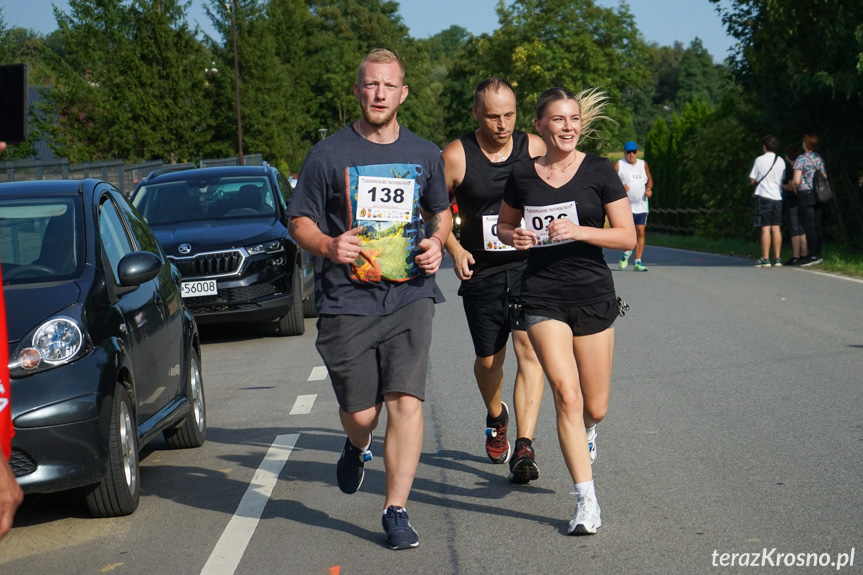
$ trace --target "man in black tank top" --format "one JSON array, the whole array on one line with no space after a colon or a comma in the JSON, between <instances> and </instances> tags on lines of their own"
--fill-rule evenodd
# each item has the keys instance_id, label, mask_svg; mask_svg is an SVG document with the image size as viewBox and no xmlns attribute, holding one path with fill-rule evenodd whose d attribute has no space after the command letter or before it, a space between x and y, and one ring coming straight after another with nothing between
<instances>
[{"instance_id":1,"label":"man in black tank top","mask_svg":"<svg viewBox=\"0 0 863 575\"><path fill-rule=\"evenodd\" d=\"M516 163L545 153L545 143L538 136L515 130L516 100L513 88L505 79L491 78L480 83L475 90L473 113L480 127L450 143L443 151L447 184L455 196L462 222L460 242L451 233L444 245L454 260L454 271L462 283L459 289L476 353L474 375L487 410L486 425L486 452L493 463L510 463L510 481L523 484L539 477L532 442L544 386L543 372L523 327L517 324L518 299L527 253L511 249L496 238L496 222L506 181ZM511 331L518 367L513 393L517 432L514 453L507 438L508 406L501 401L506 344Z\"/></svg>"}]
</instances>

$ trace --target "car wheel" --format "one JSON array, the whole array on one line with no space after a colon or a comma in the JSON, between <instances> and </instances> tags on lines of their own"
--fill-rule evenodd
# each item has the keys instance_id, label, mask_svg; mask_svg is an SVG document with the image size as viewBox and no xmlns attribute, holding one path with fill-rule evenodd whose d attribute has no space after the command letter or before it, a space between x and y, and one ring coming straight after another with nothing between
<instances>
[{"instance_id":1,"label":"car wheel","mask_svg":"<svg viewBox=\"0 0 863 575\"><path fill-rule=\"evenodd\" d=\"M164 431L163 436L168 446L175 449L183 449L200 447L205 443L207 426L205 395L198 353L194 348L190 348L188 371L188 399L190 403L190 412L180 424Z\"/></svg>"},{"instance_id":2,"label":"car wheel","mask_svg":"<svg viewBox=\"0 0 863 575\"><path fill-rule=\"evenodd\" d=\"M309 318L316 318L318 315L314 295L314 291L309 297L304 300L302 304L304 317Z\"/></svg>"},{"instance_id":3,"label":"car wheel","mask_svg":"<svg viewBox=\"0 0 863 575\"><path fill-rule=\"evenodd\" d=\"M109 432L109 461L106 475L86 496L86 504L93 517L115 517L129 515L134 512L138 505L140 494L140 475L137 431L132 410L130 397L124 386L118 383L115 390L113 401L113 409Z\"/></svg>"},{"instance_id":4,"label":"car wheel","mask_svg":"<svg viewBox=\"0 0 863 575\"><path fill-rule=\"evenodd\" d=\"M292 280L292 303L291 308L287 314L278 320L278 326L279 334L283 336L291 336L302 335L305 331L302 297L302 279L300 267L294 264Z\"/></svg>"}]
</instances>

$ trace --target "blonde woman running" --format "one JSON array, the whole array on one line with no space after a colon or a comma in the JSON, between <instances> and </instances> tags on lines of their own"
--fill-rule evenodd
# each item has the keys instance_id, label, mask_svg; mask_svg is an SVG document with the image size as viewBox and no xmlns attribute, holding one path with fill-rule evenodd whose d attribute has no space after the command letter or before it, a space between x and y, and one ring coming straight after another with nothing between
<instances>
[{"instance_id":1,"label":"blonde woman running","mask_svg":"<svg viewBox=\"0 0 863 575\"><path fill-rule=\"evenodd\" d=\"M611 273L604 259L602 249L629 250L637 243L634 224L626 192L610 161L576 150L580 137L591 133L590 124L599 118L606 97L600 91L585 91L576 96L564 88L551 88L538 97L535 127L546 142L547 154L515 166L506 186L498 222L500 240L518 249L530 251L523 281L522 296L528 335L551 386L555 403L559 444L575 487L576 509L568 530L571 535L593 534L602 524L594 486L591 465L596 443L595 426L607 413L614 342L613 323L620 310ZM610 228L603 228L607 216Z\"/></svg>"}]
</instances>

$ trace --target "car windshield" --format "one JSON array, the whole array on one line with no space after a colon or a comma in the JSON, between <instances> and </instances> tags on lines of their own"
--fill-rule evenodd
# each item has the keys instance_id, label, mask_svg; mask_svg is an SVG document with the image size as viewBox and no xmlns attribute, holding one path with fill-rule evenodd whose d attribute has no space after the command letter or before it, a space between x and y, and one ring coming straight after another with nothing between
<instances>
[{"instance_id":1,"label":"car windshield","mask_svg":"<svg viewBox=\"0 0 863 575\"><path fill-rule=\"evenodd\" d=\"M54 281L73 278L79 274L83 264L83 240L80 201L74 198L0 198L0 260L4 285Z\"/></svg>"},{"instance_id":2,"label":"car windshield","mask_svg":"<svg viewBox=\"0 0 863 575\"><path fill-rule=\"evenodd\" d=\"M150 184L141 187L134 196L133 203L150 225L155 225L206 220L219 220L267 216L272 217L275 213L274 193L266 177L234 176L227 176L205 179L201 178Z\"/></svg>"}]
</instances>

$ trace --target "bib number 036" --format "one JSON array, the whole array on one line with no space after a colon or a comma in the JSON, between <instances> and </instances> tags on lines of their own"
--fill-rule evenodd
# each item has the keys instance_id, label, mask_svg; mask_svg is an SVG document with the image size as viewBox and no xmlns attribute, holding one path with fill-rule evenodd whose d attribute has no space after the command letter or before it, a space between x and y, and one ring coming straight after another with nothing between
<instances>
[{"instance_id":1,"label":"bib number 036","mask_svg":"<svg viewBox=\"0 0 863 575\"><path fill-rule=\"evenodd\" d=\"M551 240L547 229L548 225L556 219L567 219L578 225L579 223L575 201L546 206L524 206L524 217L525 227L535 232L536 236L533 247L546 247L571 242L571 239L559 240Z\"/></svg>"}]
</instances>

